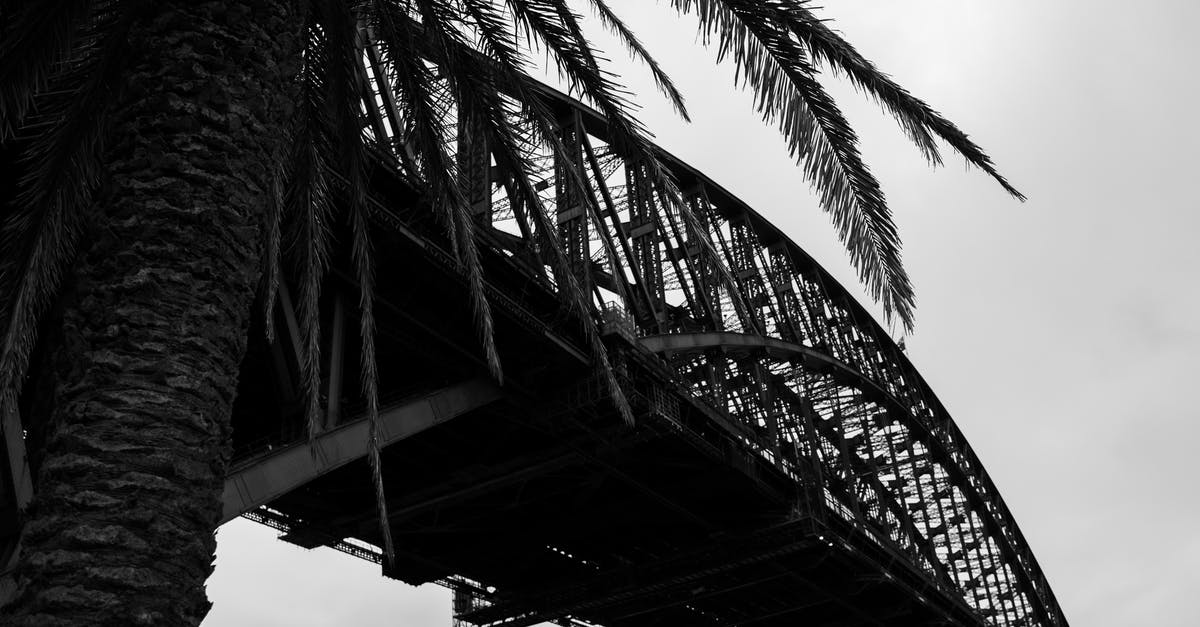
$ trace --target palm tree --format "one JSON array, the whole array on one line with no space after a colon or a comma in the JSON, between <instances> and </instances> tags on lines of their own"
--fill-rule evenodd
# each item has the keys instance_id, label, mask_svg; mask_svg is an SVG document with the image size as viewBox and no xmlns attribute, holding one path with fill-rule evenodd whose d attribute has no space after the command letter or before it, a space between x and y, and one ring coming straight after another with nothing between
<instances>
[{"instance_id":1,"label":"palm tree","mask_svg":"<svg viewBox=\"0 0 1200 627\"><path fill-rule=\"evenodd\" d=\"M467 271L480 344L494 377L501 378L472 224L448 140L450 111L515 177L512 195L529 206L540 206L524 146L534 143L559 151L553 116L540 100L525 53L534 46L545 49L572 90L608 118L614 151L645 168L663 197L678 203L678 192L610 73L606 73L565 0L0 0L0 153L20 182L0 191L0 411L7 434L26 432L37 493L25 512L17 566L19 592L3 610L12 622L27 624L197 624L209 609L202 585L211 571L220 492L229 456L230 416L254 302L265 303L267 328L284 269L298 287L310 436L320 412L318 298L332 249L331 229L346 228L360 291L363 390L372 427L371 455L381 520L387 520L374 427L376 415L372 257L364 179L367 160L361 124L365 53L377 54L405 122L398 147ZM859 157L855 135L818 80L820 68L843 74L891 113L932 163L939 163L938 137L1019 197L963 132L881 73L815 15L804 0L670 0L679 13L694 15L707 39L735 64L766 119L775 122L833 220L865 284L887 312L912 325L912 288L900 262L898 237L879 186ZM648 69L684 118L684 100L636 37L602 0L586 2ZM587 307L560 253L551 262L576 307ZM530 211L544 237L555 237L544 211ZM593 334L595 361L606 372L604 349ZM609 374L616 403L621 393Z\"/></svg>"}]
</instances>

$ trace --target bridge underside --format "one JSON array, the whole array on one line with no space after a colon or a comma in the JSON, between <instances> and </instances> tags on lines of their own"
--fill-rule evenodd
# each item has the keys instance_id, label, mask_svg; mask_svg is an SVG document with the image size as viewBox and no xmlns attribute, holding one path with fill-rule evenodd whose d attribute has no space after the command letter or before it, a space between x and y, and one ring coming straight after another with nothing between
<instances>
[{"instance_id":1,"label":"bridge underside","mask_svg":"<svg viewBox=\"0 0 1200 627\"><path fill-rule=\"evenodd\" d=\"M633 395L639 426L627 429L585 369L565 392L538 407L516 398L503 398L400 441L386 450L390 522L398 547L397 561L383 572L413 585L458 576L494 588L485 605L459 617L480 625L530 625L567 617L610 626L631 625L961 624L975 620L963 602L926 587L922 574L896 567L905 561L858 532L821 514L822 503L807 504L792 481L736 441L737 428L699 405L654 406L652 373L645 368ZM360 458L272 501L269 508L290 526L284 539L306 547L330 545L351 537L378 545L376 508L367 467Z\"/></svg>"},{"instance_id":2,"label":"bridge underside","mask_svg":"<svg viewBox=\"0 0 1200 627\"><path fill-rule=\"evenodd\" d=\"M928 584L926 575L843 519L830 516L819 485L803 485L750 445L754 431L687 394L658 355L615 333L605 340L634 411L636 427L626 426L584 350L579 321L536 285L523 288L519 310L498 308L497 335L507 374L503 390L483 377L469 324L462 282L401 236L386 249L386 264L410 269L401 276L380 276L379 301L397 315L381 328L379 340L386 491L398 558L383 573L411 584L449 580L470 581L481 603L460 618L481 625L532 625L553 619L610 625L968 624L979 621L962 600ZM279 341L254 340L244 366L234 418L236 459L226 490L226 519L261 505L287 541L306 547L344 544L349 538L379 546L378 515L365 454L364 422L355 403L357 348L354 331L338 333L338 318L355 319L354 307L332 296L324 307L327 323L323 385L338 411L312 449L299 437L301 422L286 302L279 307ZM504 280L507 261L493 258L490 280Z\"/></svg>"}]
</instances>

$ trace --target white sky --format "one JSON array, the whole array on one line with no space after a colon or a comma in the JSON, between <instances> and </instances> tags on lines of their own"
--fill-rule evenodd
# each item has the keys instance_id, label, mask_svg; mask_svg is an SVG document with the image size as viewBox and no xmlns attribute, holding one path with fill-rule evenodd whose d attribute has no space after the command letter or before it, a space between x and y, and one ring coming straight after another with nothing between
<instances>
[{"instance_id":1,"label":"white sky","mask_svg":"<svg viewBox=\"0 0 1200 627\"><path fill-rule=\"evenodd\" d=\"M1200 625L1200 498L1192 478L1200 416L1191 397L1200 372L1198 211L1193 185L1200 172L1200 125L1197 121L1200 3L1190 0L1119 2L1115 0L824 0L825 14L869 58L972 135L1030 200L1019 204L978 171L965 171L956 157L943 170L930 170L888 117L845 87L834 90L863 137L863 152L884 186L904 236L906 262L918 291L917 332L907 342L910 355L972 443L1020 524L1069 618L1075 625ZM694 23L649 0L612 0L684 91L695 123L676 121L643 70L628 69L622 49L592 29L645 107L643 118L665 148L692 164L770 218L862 299L844 253L777 135L758 121L747 94L733 92L730 68L712 69L713 53L694 46ZM274 540L274 531L238 520L220 529L216 573L208 585L215 606L204 627L243 625L391 625L449 627L449 594L431 585L418 589L379 577L377 567L325 549L308 551Z\"/></svg>"}]
</instances>

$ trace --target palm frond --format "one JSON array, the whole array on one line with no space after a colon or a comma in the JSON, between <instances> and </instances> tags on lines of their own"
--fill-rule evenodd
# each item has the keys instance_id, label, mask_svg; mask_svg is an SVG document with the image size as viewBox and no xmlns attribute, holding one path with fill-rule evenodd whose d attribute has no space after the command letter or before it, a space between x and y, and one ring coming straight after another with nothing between
<instances>
[{"instance_id":1,"label":"palm frond","mask_svg":"<svg viewBox=\"0 0 1200 627\"><path fill-rule=\"evenodd\" d=\"M0 392L8 396L20 388L37 335L37 320L59 288L65 270L76 254L77 240L102 172L100 157L110 107L117 99L121 83L118 75L128 50L126 34L132 19L128 12L95 15L86 31L98 39L72 51L76 61L53 76L49 83L54 95L38 97L45 125L32 135L23 156L25 173L18 183L18 192L0 228L0 329L3 333L0 348Z\"/></svg>"},{"instance_id":2,"label":"palm frond","mask_svg":"<svg viewBox=\"0 0 1200 627\"><path fill-rule=\"evenodd\" d=\"M535 168L519 149L519 142L510 131L515 127L510 123L505 125L503 116L493 115L489 126L490 136L497 145L498 162L507 165L506 170L513 173L517 197L528 207L540 234L546 241L555 275L559 279L560 291L568 307L584 318L584 331L595 362L595 370L605 383L612 401L625 422L632 427L635 421L632 410L616 377L606 348L602 341L596 324L590 317L592 312L588 304L588 298L568 262L556 228L548 219L549 214L528 175ZM550 120L542 113L543 107L522 107L522 115L532 125L541 129L540 134L551 148L555 158L565 162L565 170L578 175L579 169L570 160L569 153L550 127ZM566 183L575 185L580 194L588 194L581 176L573 176ZM502 108L494 106L493 111L503 112Z\"/></svg>"},{"instance_id":3,"label":"palm frond","mask_svg":"<svg viewBox=\"0 0 1200 627\"><path fill-rule=\"evenodd\" d=\"M512 21L493 5L492 0L462 0L465 13L478 33L480 51L495 63L500 74L508 77L528 75L528 60L517 44L514 38L510 38L509 26Z\"/></svg>"},{"instance_id":4,"label":"palm frond","mask_svg":"<svg viewBox=\"0 0 1200 627\"><path fill-rule=\"evenodd\" d=\"M631 125L618 118L614 126L614 111L618 114L628 105L622 89L597 67L586 41L581 41L580 45L586 49L586 58L592 61L591 66L601 79L592 88L603 97L605 82L609 83L617 97L611 98L607 106L600 105L601 114L606 118L610 146L626 160L627 167L639 168L645 171L649 193L658 195L662 202L661 210L676 211L683 216L686 227L697 236L701 254L713 262L718 271L718 279L735 295L734 304L745 314L748 308L742 300L735 280L707 237L699 237L698 221L683 198L673 174L661 161L658 149L649 141L648 134L636 119ZM584 94L596 103L596 96L587 91L589 84L582 79L592 78L584 74L578 84L582 86ZM578 28L568 25L568 30L578 34ZM535 93L539 91L536 87L528 90ZM564 19L570 19L569 13Z\"/></svg>"},{"instance_id":5,"label":"palm frond","mask_svg":"<svg viewBox=\"0 0 1200 627\"><path fill-rule=\"evenodd\" d=\"M462 123L468 128L480 130L499 165L513 176L515 195L528 208L538 234L547 244L543 247L559 285L559 294L568 308L584 318L584 331L594 358L597 373L605 382L615 406L629 425L633 423L633 414L617 380L607 353L591 314L587 299L557 239L557 229L549 221L547 211L529 175L537 169L529 157L529 150L536 144L549 145L558 158L567 158L567 152L555 134L555 121L550 110L527 89L528 77L520 73L511 73L474 51L458 32L449 29L429 28L431 47L424 52L439 65L450 84ZM500 85L529 100L507 99L501 95ZM423 15L423 23L430 27L441 16ZM496 46L504 44L484 41L483 46ZM516 123L518 116L524 120L524 124Z\"/></svg>"},{"instance_id":6,"label":"palm frond","mask_svg":"<svg viewBox=\"0 0 1200 627\"><path fill-rule=\"evenodd\" d=\"M24 3L18 10L15 6L10 21L0 25L0 140L7 139L23 122L34 102L36 94L43 90L55 72L56 66L87 62L79 55L86 54L92 43L87 32L80 32L89 20L102 19L103 5L112 3L98 3L91 0L45 0L35 3Z\"/></svg>"},{"instance_id":7,"label":"palm frond","mask_svg":"<svg viewBox=\"0 0 1200 627\"><path fill-rule=\"evenodd\" d=\"M410 144L421 158L424 167L422 174L467 276L468 290L478 335L491 374L499 382L504 378L494 340L494 326L490 308L484 292L482 270L475 233L475 226L460 188L456 164L447 152L448 135L445 121L449 116L445 108L438 105L439 88L430 69L420 55L421 47L417 35L404 26L410 17L394 5L376 0L373 5L372 15L376 22L379 41L387 59L393 64L392 80L405 109L405 118L410 124ZM417 3L436 12L424 17L428 20L437 18L438 3Z\"/></svg>"},{"instance_id":8,"label":"palm frond","mask_svg":"<svg viewBox=\"0 0 1200 627\"><path fill-rule=\"evenodd\" d=\"M628 101L622 88L597 66L587 42L574 39L572 34L578 30L569 24L557 23L554 18L570 20L569 12L565 18L555 7L548 7L546 2L536 4L523 0L507 0L518 18L554 53L559 69L576 89L595 104L606 120L610 146L631 165L645 168L652 186L661 194L669 209L679 211L686 216L691 211L683 201L677 183L669 170L662 164L657 150L650 142L644 127L630 114ZM723 263L717 262L720 279L736 294L736 283ZM700 238L703 254L714 260L719 259L706 238ZM696 225L695 217L689 217L687 224ZM539 88L531 85L528 92L536 93ZM531 84L531 79L520 79Z\"/></svg>"},{"instance_id":9,"label":"palm frond","mask_svg":"<svg viewBox=\"0 0 1200 627\"><path fill-rule=\"evenodd\" d=\"M936 141L927 128L926 120L928 116L927 107L862 56L807 8L799 6L781 10L781 14L788 22L789 28L809 51L814 64L828 66L835 75L844 75L858 89L874 98L877 104L888 111L931 164L940 165L942 160Z\"/></svg>"},{"instance_id":10,"label":"palm frond","mask_svg":"<svg viewBox=\"0 0 1200 627\"><path fill-rule=\"evenodd\" d=\"M268 203L266 209L264 252L262 263L263 315L267 342L275 341L275 329L274 310L279 291L281 277L280 264L282 241L281 225L285 208L284 181L291 179L286 158L277 155L272 158L272 171L270 175ZM291 145L292 140L284 139L285 145Z\"/></svg>"},{"instance_id":11,"label":"palm frond","mask_svg":"<svg viewBox=\"0 0 1200 627\"><path fill-rule=\"evenodd\" d=\"M289 227L287 251L292 261L299 290L298 299L301 340L301 376L305 398L305 412L309 442L313 443L321 430L320 377L320 323L319 300L322 282L329 264L330 228L333 209L333 199L328 180L330 168L326 157L335 151L323 129L326 123L327 99L326 82L331 61L327 34L311 13L306 24L302 66L299 75L299 101L292 131L291 177L286 186L286 217Z\"/></svg>"},{"instance_id":12,"label":"palm frond","mask_svg":"<svg viewBox=\"0 0 1200 627\"><path fill-rule=\"evenodd\" d=\"M605 346L602 341L596 324L590 317L592 312L588 304L588 298L568 262L556 228L549 222L548 213L528 174L533 170L532 164L521 160L522 156L515 148L515 142L502 140L503 132L494 125L492 137L500 139L499 161L508 165L508 170L514 173L518 198L530 208L529 215L533 216L535 223L543 238L547 241L555 276L559 278L560 292L565 295L567 305L579 313L585 320L583 327L593 357L596 361L595 370L604 381L614 405L626 423L632 427L635 421L631 408L617 379ZM554 133L543 130L542 135L547 139L555 158L564 161L566 170L578 175L579 169L570 160L569 153ZM549 121L533 108L525 107L523 111L526 118L544 129ZM566 184L575 185L581 194L588 194L581 177L570 177Z\"/></svg>"},{"instance_id":13,"label":"palm frond","mask_svg":"<svg viewBox=\"0 0 1200 627\"><path fill-rule=\"evenodd\" d=\"M844 74L856 87L872 96L878 104L890 112L913 141L934 164L941 163L931 132L943 139L970 163L990 175L1011 195L1021 200L1026 198L998 172L989 156L955 125L922 100L914 96L861 55L853 46L805 7L801 6L784 13L789 16L791 30L810 51L815 62L827 65L837 73Z\"/></svg>"},{"instance_id":14,"label":"palm frond","mask_svg":"<svg viewBox=\"0 0 1200 627\"><path fill-rule=\"evenodd\" d=\"M607 121L613 146L619 154L628 155L648 152L647 130L632 114L629 93L615 79L614 75L601 69L589 44L578 36L580 28L573 14L562 10L561 2L554 0L505 0L519 23L549 51L562 77L567 81L571 91L578 93L595 105Z\"/></svg>"},{"instance_id":15,"label":"palm frond","mask_svg":"<svg viewBox=\"0 0 1200 627\"><path fill-rule=\"evenodd\" d=\"M857 271L872 298L882 304L886 317L898 316L907 330L912 328L913 290L901 260L899 237L879 184L865 165L857 148L857 136L834 102L817 80L815 71L804 50L781 21L774 5L747 0L672 0L679 11L695 10L706 38L716 37L720 60L731 55L738 71L737 80L750 86L756 94L756 107L766 120L777 122L793 157L797 159L818 194L821 207L829 213Z\"/></svg>"},{"instance_id":16,"label":"palm frond","mask_svg":"<svg viewBox=\"0 0 1200 627\"><path fill-rule=\"evenodd\" d=\"M659 65L632 30L618 17L605 0L588 0L603 24L622 41L633 58L642 62L647 66L659 90L672 104L679 116L686 121L691 122L683 97L671 79Z\"/></svg>"},{"instance_id":17,"label":"palm frond","mask_svg":"<svg viewBox=\"0 0 1200 627\"><path fill-rule=\"evenodd\" d=\"M343 188L351 231L351 258L359 289L360 382L365 401L368 426L368 458L385 557L390 562L394 560L395 548L390 526L381 455L378 393L379 383L375 341L376 329L374 313L374 266L366 198L367 181L365 147L363 143L361 106L365 87L362 66L362 45L359 9L342 3L320 3L322 22L333 53L327 79L331 107L328 131L337 142L338 167L346 182Z\"/></svg>"}]
</instances>

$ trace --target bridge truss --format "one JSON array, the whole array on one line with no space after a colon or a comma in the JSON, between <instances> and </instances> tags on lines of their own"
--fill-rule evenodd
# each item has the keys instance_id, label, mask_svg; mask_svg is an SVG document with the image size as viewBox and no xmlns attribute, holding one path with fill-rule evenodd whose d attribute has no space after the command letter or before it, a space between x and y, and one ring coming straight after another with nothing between
<instances>
[{"instance_id":1,"label":"bridge truss","mask_svg":"<svg viewBox=\"0 0 1200 627\"><path fill-rule=\"evenodd\" d=\"M660 356L670 367L680 388L744 428L739 437L759 455L793 478L824 511L926 574L930 585L963 599L980 619L996 625L1066 625L1064 616L1024 537L978 457L926 382L884 330L824 269L769 221L708 178L662 150L657 154L679 187L668 191L654 184L644 163L629 162L611 148L605 119L585 105L544 88L537 95L560 116L555 148L533 145L528 158L541 169L533 175L540 202L533 205L514 193L515 177L468 128L448 124L446 142L454 150L481 239L554 290L569 282L557 272L553 255L564 255L578 287L587 294L593 317L608 331ZM403 116L389 87L387 63L368 49L371 95L365 100L371 137L406 175L419 179L417 159L405 149ZM446 119L455 120L453 106L446 104Z\"/></svg>"}]
</instances>

